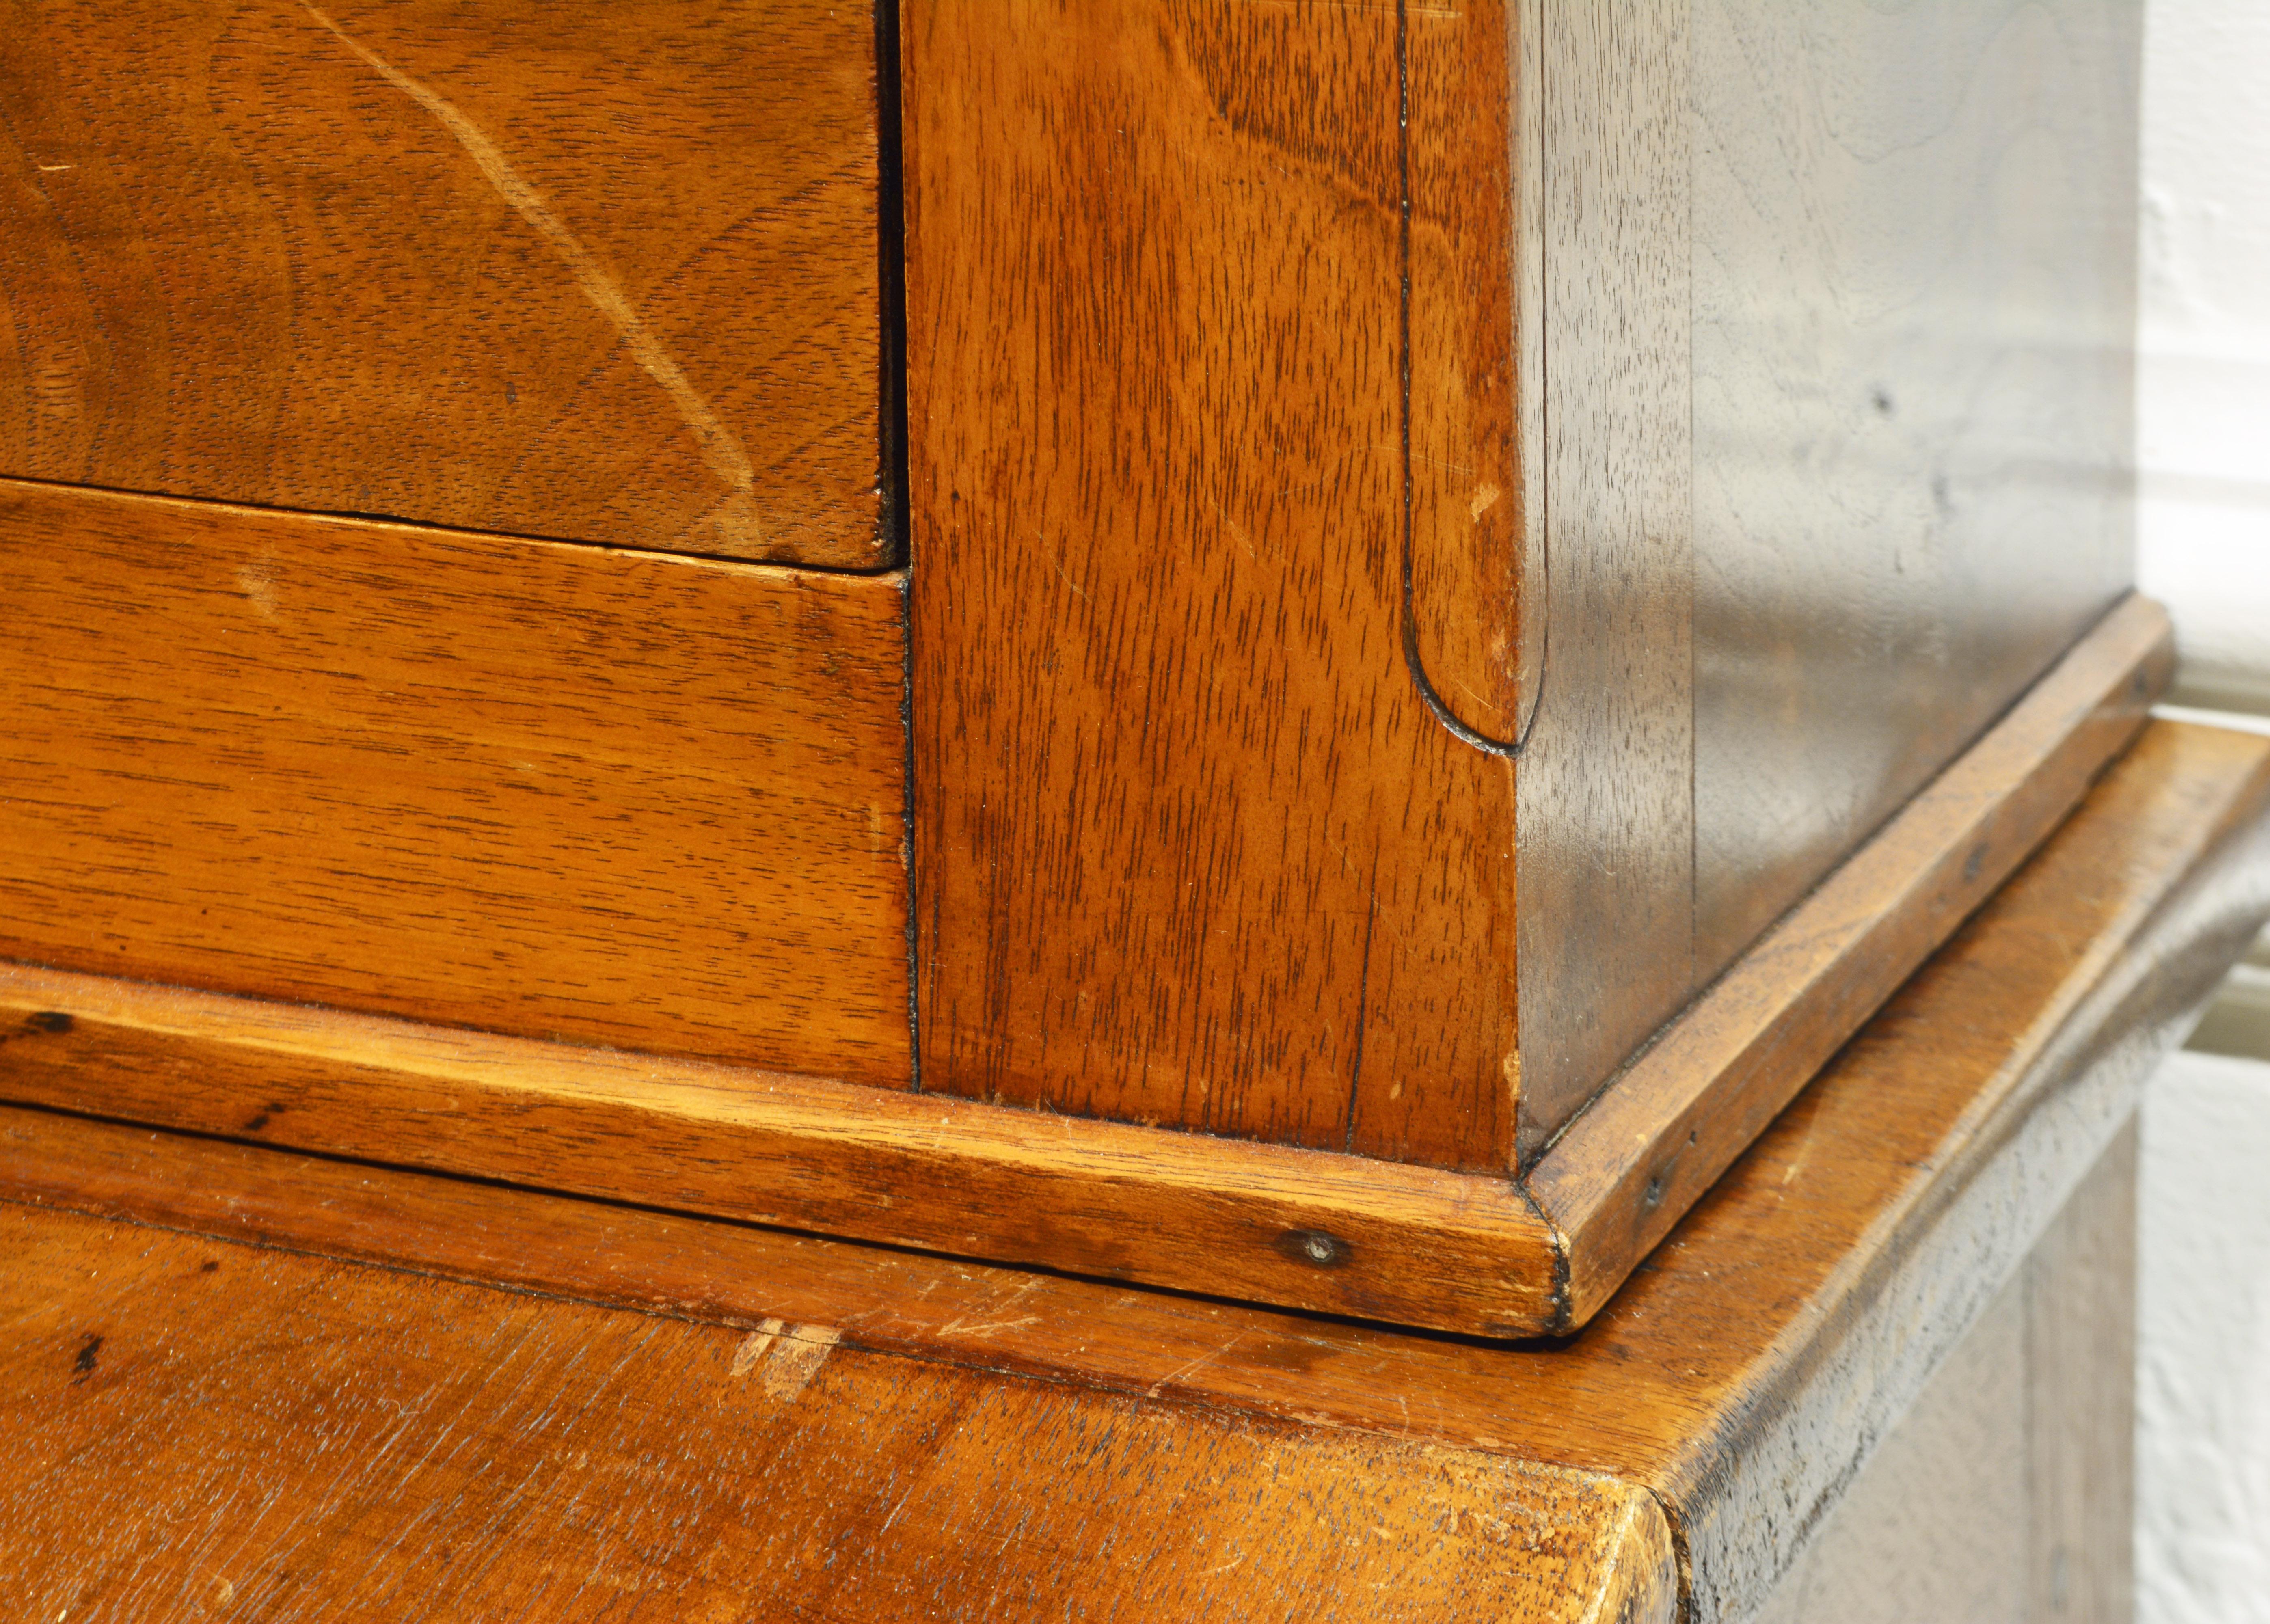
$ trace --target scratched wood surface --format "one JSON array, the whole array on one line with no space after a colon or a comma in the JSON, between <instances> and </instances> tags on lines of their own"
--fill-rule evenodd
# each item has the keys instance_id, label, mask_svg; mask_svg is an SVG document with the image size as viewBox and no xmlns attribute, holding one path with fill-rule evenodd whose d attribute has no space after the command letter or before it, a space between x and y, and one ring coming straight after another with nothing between
<instances>
[{"instance_id":1,"label":"scratched wood surface","mask_svg":"<svg viewBox=\"0 0 2270 1624\"><path fill-rule=\"evenodd\" d=\"M0 650L0 958L576 1041L719 1057L892 1085L908 1079L900 582L0 481L0 552L15 604Z\"/></svg>"},{"instance_id":2,"label":"scratched wood surface","mask_svg":"<svg viewBox=\"0 0 2270 1624\"><path fill-rule=\"evenodd\" d=\"M11 7L0 50L0 290L11 341L0 346L0 473L253 504L376 515L473 529L839 567L888 563L879 224L876 20L870 8L808 0L645 0L633 6L234 0L33 0Z\"/></svg>"},{"instance_id":3,"label":"scratched wood surface","mask_svg":"<svg viewBox=\"0 0 2270 1624\"><path fill-rule=\"evenodd\" d=\"M2135 1234L2134 1125L2131 1123L1854 1481L1851 1491L1822 1516L1820 1532L1751 1624L1901 1624L1925 1619L1998 1624L2123 1624L2133 1616Z\"/></svg>"},{"instance_id":4,"label":"scratched wood surface","mask_svg":"<svg viewBox=\"0 0 2270 1624\"><path fill-rule=\"evenodd\" d=\"M24 1619L884 1620L1154 1619L1672 1620L1679 1600L1668 1528L1650 1494L1611 1479L1480 1453L941 1365L846 1346L834 1326L764 1316L726 1324L637 1314L16 1208L0 1222L0 1583Z\"/></svg>"},{"instance_id":5,"label":"scratched wood surface","mask_svg":"<svg viewBox=\"0 0 2270 1624\"><path fill-rule=\"evenodd\" d=\"M516 1039L0 963L0 1099L818 1231L1460 1332L1516 1335L1554 1327L1562 1269L1553 1234L1510 1182L1287 1147L1251 1145L737 1066Z\"/></svg>"},{"instance_id":6,"label":"scratched wood surface","mask_svg":"<svg viewBox=\"0 0 2270 1624\"><path fill-rule=\"evenodd\" d=\"M1561 1344L1509 1345L1425 1338L1250 1308L320 1159L17 1109L0 1115L0 1188L20 1201L624 1303L704 1318L828 1324L850 1345L990 1370L1065 1376L1127 1394L1186 1398L1251 1414L1339 1425L1610 1475L1660 1494L1682 1536L1697 1619L1740 1618L1761 1604L1801 1558L1822 1504L1834 1503L2130 1117L2139 1086L2270 912L2270 829L2259 807L2270 740L2163 723L2100 783L2080 812L1758 1140L1582 1335Z\"/></svg>"}]
</instances>

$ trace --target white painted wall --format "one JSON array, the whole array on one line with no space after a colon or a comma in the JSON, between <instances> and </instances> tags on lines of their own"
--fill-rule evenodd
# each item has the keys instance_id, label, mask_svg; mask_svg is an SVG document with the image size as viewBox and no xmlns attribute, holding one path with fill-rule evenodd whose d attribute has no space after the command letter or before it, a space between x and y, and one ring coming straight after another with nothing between
<instances>
[{"instance_id":1,"label":"white painted wall","mask_svg":"<svg viewBox=\"0 0 2270 1624\"><path fill-rule=\"evenodd\" d=\"M2142 300L2139 339L2140 580L2174 610L2185 664L2176 697L2186 704L2270 714L2270 0L2148 0L2144 85ZM2146 1097L2141 1176L2138 1487L2138 1624L2270 1624L2270 949L2260 949L2196 1038L2236 1054L2183 1053L2163 1068Z\"/></svg>"}]
</instances>

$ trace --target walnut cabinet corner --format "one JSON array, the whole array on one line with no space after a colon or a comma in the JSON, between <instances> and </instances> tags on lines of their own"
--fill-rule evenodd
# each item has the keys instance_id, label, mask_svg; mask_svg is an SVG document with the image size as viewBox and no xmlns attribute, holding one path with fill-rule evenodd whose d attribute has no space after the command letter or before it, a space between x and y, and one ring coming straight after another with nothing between
<instances>
[{"instance_id":1,"label":"walnut cabinet corner","mask_svg":"<svg viewBox=\"0 0 2270 1624\"><path fill-rule=\"evenodd\" d=\"M2117 3L1884 13L1857 0L1246 6L1222 0L904 0L875 11L785 0L652 0L596 9L511 0L33 0L0 42L0 539L13 590L0 657L0 1097L81 1112L1340 1314L1502 1337L1580 1325L1778 1109L2052 829L2137 731L2171 664L2165 617L2133 592L2128 504L2138 14Z\"/></svg>"}]
</instances>

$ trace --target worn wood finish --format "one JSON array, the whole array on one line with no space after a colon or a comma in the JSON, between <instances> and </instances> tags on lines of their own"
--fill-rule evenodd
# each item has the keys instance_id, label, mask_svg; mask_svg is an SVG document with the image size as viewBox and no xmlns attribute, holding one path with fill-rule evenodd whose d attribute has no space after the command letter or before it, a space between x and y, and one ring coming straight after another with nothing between
<instances>
[{"instance_id":1,"label":"worn wood finish","mask_svg":"<svg viewBox=\"0 0 2270 1624\"><path fill-rule=\"evenodd\" d=\"M1550 1323L1557 1273L1550 1235L1510 1183L1277 1146L1227 1145L1193 1136L731 1067L551 1044L0 965L0 1097L531 1184L1390 1321L1517 1335Z\"/></svg>"},{"instance_id":2,"label":"worn wood finish","mask_svg":"<svg viewBox=\"0 0 2270 1624\"><path fill-rule=\"evenodd\" d=\"M1523 374L1535 364L1522 350L1517 319L1524 293L1509 270L1509 251L1528 227L1518 183L1521 105L1517 4L1487 1L1455 8L1406 8L1401 81L1406 112L1400 184L1407 224L1401 252L1406 282L1403 474L1407 482L1405 547L1407 558L1406 663L1435 705L1480 738L1510 744L1523 732L1533 673L1523 665L1523 592L1531 516L1520 445Z\"/></svg>"},{"instance_id":3,"label":"worn wood finish","mask_svg":"<svg viewBox=\"0 0 2270 1624\"><path fill-rule=\"evenodd\" d=\"M0 744L0 955L110 975L165 980L549 1037L735 1057L876 1083L903 1084L909 1072L906 1002L901 584L894 579L843 577L0 481L0 548L13 605L0 660L9 723Z\"/></svg>"},{"instance_id":4,"label":"worn wood finish","mask_svg":"<svg viewBox=\"0 0 2270 1624\"><path fill-rule=\"evenodd\" d=\"M998 2L909 6L905 19L910 510L917 782L918 971L924 1086L961 1094L1481 1171L1507 1166L1515 1131L1511 773L1434 720L1405 665L1406 448L1473 432L1502 446L1503 406L1485 375L1444 417L1405 420L1404 168L1395 9ZM1449 115L1433 113L1410 149L1430 199L1410 225L1431 271L1411 311L1435 375L1510 361L1446 352L1477 225L1448 213L1470 180ZM1503 22L1491 8L1429 20L1415 89L1482 77ZM1487 472L1462 486L1411 485L1431 535L1478 499ZM1487 544L1448 572L1489 567Z\"/></svg>"},{"instance_id":5,"label":"worn wood finish","mask_svg":"<svg viewBox=\"0 0 2270 1624\"><path fill-rule=\"evenodd\" d=\"M1667 1526L1651 1495L1596 1474L880 1355L842 1346L834 1327L772 1318L731 1326L639 1316L18 1210L0 1218L0 1503L8 1590L23 1618L885 1620L1233 1619L1429 1620L1487 1617L1670 1624L1679 1598Z\"/></svg>"},{"instance_id":6,"label":"worn wood finish","mask_svg":"<svg viewBox=\"0 0 2270 1624\"><path fill-rule=\"evenodd\" d=\"M1495 1453L1613 1478L1659 1494L1680 1538L1694 1620L1744 1618L1794 1568L1831 1507L1988 1306L2129 1117L2139 1086L2270 910L2270 824L2261 810L2270 740L2161 723L2092 792L2087 804L1762 1136L1583 1335L1559 1345L1503 1346L1434 1339L1110 1286L16 1109L0 1113L0 1190L23 1201L614 1301L747 1327L768 1318L838 1330L841 1347L900 1351L988 1370L1051 1374L1124 1393Z\"/></svg>"},{"instance_id":7,"label":"worn wood finish","mask_svg":"<svg viewBox=\"0 0 2270 1624\"><path fill-rule=\"evenodd\" d=\"M2090 1181L2067 1206L2030 1258L2021 1279L2026 1303L2029 1502L2033 1510L2028 1566L2029 1617L2050 1624L2128 1624L2136 1601L2134 1560L2138 1225L2137 1194L2138 1127L2132 1118Z\"/></svg>"},{"instance_id":8,"label":"worn wood finish","mask_svg":"<svg viewBox=\"0 0 2270 1624\"><path fill-rule=\"evenodd\" d=\"M22 1024L0 1064L0 1097L849 1235L1449 1331L1498 1336L1562 1332L1583 1324L1755 1132L2069 808L2101 763L2141 722L2167 660L2165 617L2134 599L1789 923L1756 968L1723 982L1520 1183L1511 1180L929 1096L899 1098L811 1078L609 1054L21 968L0 971L0 1005Z\"/></svg>"},{"instance_id":9,"label":"worn wood finish","mask_svg":"<svg viewBox=\"0 0 2270 1624\"><path fill-rule=\"evenodd\" d=\"M173 0L40 0L11 8L0 70L0 291L11 340L0 345L0 473L271 506L375 514L456 527L858 568L892 562L886 521L875 18L868 8L810 0L649 0L634 7L557 6L534 0L404 6L355 0L272 5Z\"/></svg>"},{"instance_id":10,"label":"worn wood finish","mask_svg":"<svg viewBox=\"0 0 2270 1624\"><path fill-rule=\"evenodd\" d=\"M2133 594L2008 715L1789 915L1681 1017L1579 1117L1530 1174L1528 1190L1567 1243L1569 1320L1581 1325L1740 1152L1922 960L2014 870L2083 795L2106 760L2133 736L2172 673L2173 634L2162 608Z\"/></svg>"},{"instance_id":11,"label":"worn wood finish","mask_svg":"<svg viewBox=\"0 0 2270 1624\"><path fill-rule=\"evenodd\" d=\"M1968 1624L2121 1624L2132 1616L2134 1268L2134 1123L2131 1121L2009 1281L1929 1381L1842 1498L1820 1520L1821 1529L1752 1624L1903 1624L1915 1620L1962 1620Z\"/></svg>"}]
</instances>

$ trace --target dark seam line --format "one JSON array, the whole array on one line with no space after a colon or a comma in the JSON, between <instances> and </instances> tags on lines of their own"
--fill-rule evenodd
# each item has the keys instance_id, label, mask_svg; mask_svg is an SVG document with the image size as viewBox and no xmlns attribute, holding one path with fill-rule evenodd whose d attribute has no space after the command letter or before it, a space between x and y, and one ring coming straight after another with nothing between
<instances>
[{"instance_id":1,"label":"dark seam line","mask_svg":"<svg viewBox=\"0 0 2270 1624\"><path fill-rule=\"evenodd\" d=\"M1401 632L1406 666L1424 703L1442 725L1462 742L1477 750L1511 760L1524 754L1540 716L1549 664L1551 565L1549 527L1542 521L1538 528L1543 591L1538 595L1542 621L1536 689L1526 716L1513 740L1501 740L1479 732L1451 710L1425 671L1419 639L1414 602L1414 501L1411 453L1412 303L1412 218L1407 0L1398 0L1398 157L1400 173L1399 249L1401 273L1400 298L1402 508L1401 566ZM1539 310L1539 369L1544 370L1545 331ZM1540 515L1547 506L1541 493L1524 493L1524 511L1531 493L1538 496Z\"/></svg>"}]
</instances>

